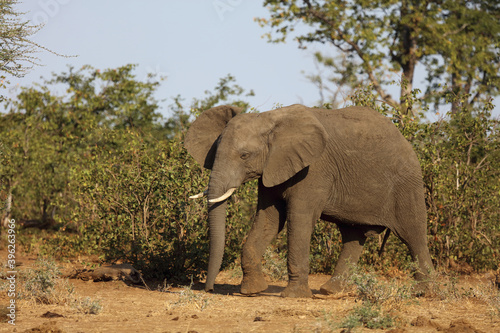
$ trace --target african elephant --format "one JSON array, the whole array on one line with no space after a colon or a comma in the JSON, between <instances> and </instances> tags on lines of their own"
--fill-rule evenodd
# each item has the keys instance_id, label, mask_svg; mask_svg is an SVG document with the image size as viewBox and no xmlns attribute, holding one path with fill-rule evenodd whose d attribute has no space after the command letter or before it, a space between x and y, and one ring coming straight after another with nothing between
<instances>
[{"instance_id":1,"label":"african elephant","mask_svg":"<svg viewBox=\"0 0 500 333\"><path fill-rule=\"evenodd\" d=\"M422 177L419 162L411 146L389 119L369 108L355 107L332 110L293 105L266 112L243 114L237 107L221 106L204 111L193 123L186 134L184 145L197 162L211 170L208 191L210 251L205 291L212 291L223 257L225 238L225 218L226 200L238 186L245 182L258 178L258 204L256 216L243 248L241 294L256 294L268 288L261 267L261 260L266 248L287 223L288 249L288 285L282 293L283 297L310 297L312 293L308 285L310 239L315 222L319 219L336 223L342 236L343 248L331 279L321 287L322 294L340 292L342 275L346 273L350 263L357 263L367 236L379 233L388 228L407 245L414 260L418 262L417 280L422 280L433 268L427 244L426 210Z\"/></svg>"}]
</instances>

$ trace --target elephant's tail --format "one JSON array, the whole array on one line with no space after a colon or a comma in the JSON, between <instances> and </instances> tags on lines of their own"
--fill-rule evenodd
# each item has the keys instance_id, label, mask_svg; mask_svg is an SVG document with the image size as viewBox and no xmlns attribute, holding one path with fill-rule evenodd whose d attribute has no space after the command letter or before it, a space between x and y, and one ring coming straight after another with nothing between
<instances>
[{"instance_id":1,"label":"elephant's tail","mask_svg":"<svg viewBox=\"0 0 500 333\"><path fill-rule=\"evenodd\" d=\"M386 228L385 234L380 248L378 252L378 255L381 256L383 254L385 245L390 235L391 231L389 228Z\"/></svg>"}]
</instances>

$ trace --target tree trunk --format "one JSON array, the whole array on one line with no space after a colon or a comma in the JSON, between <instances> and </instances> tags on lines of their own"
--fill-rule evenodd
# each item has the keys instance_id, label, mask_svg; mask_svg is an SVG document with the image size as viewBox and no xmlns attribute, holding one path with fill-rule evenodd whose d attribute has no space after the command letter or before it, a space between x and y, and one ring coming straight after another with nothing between
<instances>
[{"instance_id":1,"label":"tree trunk","mask_svg":"<svg viewBox=\"0 0 500 333\"><path fill-rule=\"evenodd\" d=\"M400 95L401 111L402 115L412 115L412 105L410 100L413 88L412 81L413 83L414 69L414 64L412 63L410 64L404 64L403 69L401 89Z\"/></svg>"},{"instance_id":2,"label":"tree trunk","mask_svg":"<svg viewBox=\"0 0 500 333\"><path fill-rule=\"evenodd\" d=\"M403 73L402 74L401 90L400 94L401 112L402 115L412 115L412 111L410 101L407 99L411 98L411 93L413 89L413 83L414 73L417 62L417 55L416 57L417 46L415 38L412 34L413 30L410 26L404 24L401 28L401 46L402 44L401 54L399 58ZM406 1L404 1L401 8L401 18L403 19L410 14L410 10Z\"/></svg>"},{"instance_id":3,"label":"tree trunk","mask_svg":"<svg viewBox=\"0 0 500 333\"><path fill-rule=\"evenodd\" d=\"M5 211L2 215L1 225L4 227L7 227L11 217L12 195L12 188L11 183L9 180L8 193L5 203Z\"/></svg>"}]
</instances>

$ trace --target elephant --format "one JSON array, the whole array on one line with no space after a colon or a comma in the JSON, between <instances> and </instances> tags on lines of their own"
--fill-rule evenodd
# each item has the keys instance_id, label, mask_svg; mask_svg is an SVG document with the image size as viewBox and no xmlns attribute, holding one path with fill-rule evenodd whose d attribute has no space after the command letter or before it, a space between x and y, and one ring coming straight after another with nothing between
<instances>
[{"instance_id":1,"label":"elephant","mask_svg":"<svg viewBox=\"0 0 500 333\"><path fill-rule=\"evenodd\" d=\"M243 275L241 286L241 294L258 294L268 287L261 265L263 255L268 245L286 225L288 253L287 257L288 285L280 295L284 297L312 297L312 292L308 285L310 241L315 222L319 219L337 224L341 234L343 246L332 276L319 290L323 295L340 292L344 286L342 281L350 266L359 260L366 238L388 229L405 243L418 267L414 275L417 281L425 280L434 269L427 243L426 209L422 176L419 162L411 145L389 119L371 108L354 106L335 110L314 108L297 104L261 113L242 113L240 108L227 105L218 106L204 111L191 125L184 138L184 147L201 166L211 170L208 190L192 197L208 196L209 242L209 260L205 287L205 291L213 291L215 280L221 266L225 241L225 223L227 200L239 185L258 178L258 194L257 211L243 248L241 260Z\"/></svg>"}]
</instances>

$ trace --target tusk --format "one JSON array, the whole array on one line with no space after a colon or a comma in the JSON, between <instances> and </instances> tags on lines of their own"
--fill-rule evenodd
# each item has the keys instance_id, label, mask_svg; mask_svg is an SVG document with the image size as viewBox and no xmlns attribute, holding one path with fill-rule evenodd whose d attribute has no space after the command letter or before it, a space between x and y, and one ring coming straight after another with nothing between
<instances>
[{"instance_id":1,"label":"tusk","mask_svg":"<svg viewBox=\"0 0 500 333\"><path fill-rule=\"evenodd\" d=\"M199 193L195 195L189 197L189 199L196 199L201 198L207 195L208 194L208 190L206 190L204 191Z\"/></svg>"},{"instance_id":2,"label":"tusk","mask_svg":"<svg viewBox=\"0 0 500 333\"><path fill-rule=\"evenodd\" d=\"M220 202L226 199L232 195L232 193L237 189L235 188L230 188L225 194L220 197L214 199L210 199L209 202L211 203L215 203Z\"/></svg>"}]
</instances>

